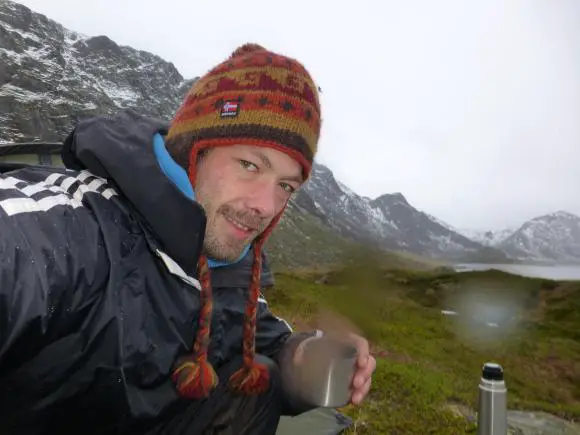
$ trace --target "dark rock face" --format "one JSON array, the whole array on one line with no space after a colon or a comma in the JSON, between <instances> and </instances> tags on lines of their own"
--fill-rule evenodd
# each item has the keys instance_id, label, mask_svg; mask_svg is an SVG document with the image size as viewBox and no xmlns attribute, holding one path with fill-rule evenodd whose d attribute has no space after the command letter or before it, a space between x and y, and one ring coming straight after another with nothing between
<instances>
[{"instance_id":1,"label":"dark rock face","mask_svg":"<svg viewBox=\"0 0 580 435\"><path fill-rule=\"evenodd\" d=\"M180 104L185 93L195 79L186 81L172 64L153 54L118 45L106 36L87 37L66 29L59 24L18 4L3 0L0 4L0 142L17 142L41 140L50 141L61 140L70 131L76 119L87 116L111 114L122 108L131 108L148 115L165 119L169 119Z\"/></svg>"}]
</instances>

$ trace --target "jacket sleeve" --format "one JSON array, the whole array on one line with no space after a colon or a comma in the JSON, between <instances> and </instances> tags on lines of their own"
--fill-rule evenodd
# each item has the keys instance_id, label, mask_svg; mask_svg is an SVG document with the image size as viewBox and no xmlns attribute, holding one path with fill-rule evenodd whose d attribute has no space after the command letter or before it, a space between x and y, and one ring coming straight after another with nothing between
<instances>
[{"instance_id":1,"label":"jacket sleeve","mask_svg":"<svg viewBox=\"0 0 580 435\"><path fill-rule=\"evenodd\" d=\"M256 347L259 353L273 359L277 358L278 354L287 341L293 336L293 330L287 321L277 316L269 310L268 304L262 294L258 300L257 330L256 333Z\"/></svg>"},{"instance_id":2,"label":"jacket sleeve","mask_svg":"<svg viewBox=\"0 0 580 435\"><path fill-rule=\"evenodd\" d=\"M292 328L288 322L272 313L269 308L268 303L263 294L260 294L258 301L256 336L256 349L261 354L277 361L280 355L280 351L286 346L301 340L304 334L295 334ZM269 258L263 250L262 255L262 264L261 283L262 287L273 287L275 283L273 273L270 267Z\"/></svg>"},{"instance_id":3,"label":"jacket sleeve","mask_svg":"<svg viewBox=\"0 0 580 435\"><path fill-rule=\"evenodd\" d=\"M67 207L65 197L56 192L41 191L41 184L28 183L0 174L0 377L17 368L39 352L47 343L61 338L67 329L79 324L90 308L90 292L101 286L104 277L95 273L97 261L106 262L102 241L96 224L85 207Z\"/></svg>"}]
</instances>

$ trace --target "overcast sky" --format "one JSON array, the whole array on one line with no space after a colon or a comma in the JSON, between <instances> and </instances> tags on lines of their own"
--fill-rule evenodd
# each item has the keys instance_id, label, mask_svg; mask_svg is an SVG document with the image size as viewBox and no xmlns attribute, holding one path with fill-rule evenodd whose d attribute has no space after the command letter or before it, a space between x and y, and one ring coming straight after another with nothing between
<instances>
[{"instance_id":1,"label":"overcast sky","mask_svg":"<svg viewBox=\"0 0 580 435\"><path fill-rule=\"evenodd\" d=\"M324 120L318 160L332 169L336 177L356 192L373 198L383 193L402 192L413 205L459 228L487 229L518 225L531 217L563 209L580 215L580 1L572 0L402 1L398 0L352 1L295 0L283 2L248 0L241 1L177 0L94 0L80 4L77 0L18 0L22 3L71 29L92 36L105 34L120 44L150 51L175 64L185 78L199 75L227 57L240 44L251 41L299 59L309 69L323 91L322 100Z\"/></svg>"}]
</instances>

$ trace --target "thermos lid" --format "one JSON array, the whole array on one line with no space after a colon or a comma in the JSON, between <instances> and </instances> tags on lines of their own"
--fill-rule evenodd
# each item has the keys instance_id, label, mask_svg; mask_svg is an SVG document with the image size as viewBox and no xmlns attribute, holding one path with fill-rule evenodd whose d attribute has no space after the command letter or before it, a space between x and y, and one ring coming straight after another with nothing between
<instances>
[{"instance_id":1,"label":"thermos lid","mask_svg":"<svg viewBox=\"0 0 580 435\"><path fill-rule=\"evenodd\" d=\"M504 379L503 370L499 364L495 363L485 363L483 367L482 374L483 379L490 380L500 381Z\"/></svg>"}]
</instances>

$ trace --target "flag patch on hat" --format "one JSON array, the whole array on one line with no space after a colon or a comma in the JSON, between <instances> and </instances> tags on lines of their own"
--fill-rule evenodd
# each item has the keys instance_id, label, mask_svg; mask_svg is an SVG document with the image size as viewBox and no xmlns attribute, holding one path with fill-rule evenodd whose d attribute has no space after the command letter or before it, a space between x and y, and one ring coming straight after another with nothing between
<instances>
[{"instance_id":1,"label":"flag patch on hat","mask_svg":"<svg viewBox=\"0 0 580 435\"><path fill-rule=\"evenodd\" d=\"M234 117L238 115L239 111L239 105L240 105L238 101L233 101L229 100L231 101L226 101L222 106L221 110L220 115L222 118L229 117Z\"/></svg>"}]
</instances>

